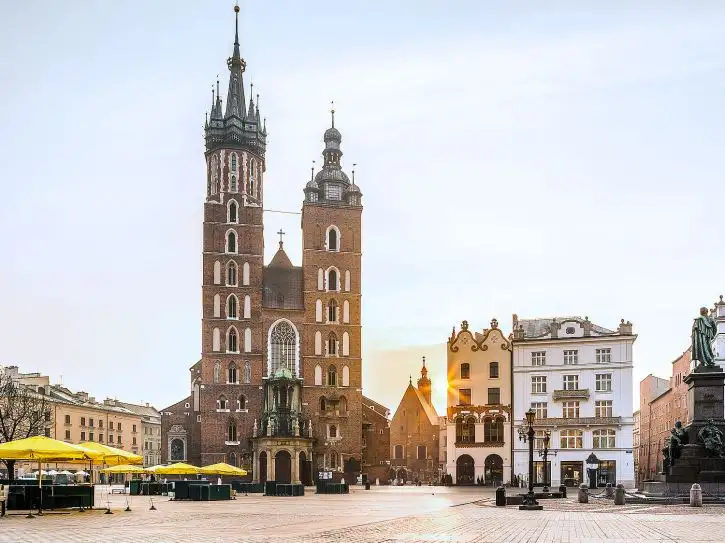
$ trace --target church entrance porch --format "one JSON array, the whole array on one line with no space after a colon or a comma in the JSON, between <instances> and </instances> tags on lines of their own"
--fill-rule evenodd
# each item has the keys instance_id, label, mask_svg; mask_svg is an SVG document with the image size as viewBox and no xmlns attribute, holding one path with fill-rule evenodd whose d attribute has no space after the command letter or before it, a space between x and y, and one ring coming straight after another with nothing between
<instances>
[{"instance_id":1,"label":"church entrance porch","mask_svg":"<svg viewBox=\"0 0 725 543\"><path fill-rule=\"evenodd\" d=\"M284 484L288 484L292 482L291 478L292 468L291 456L289 452L285 450L279 450L275 457L275 481Z\"/></svg>"}]
</instances>

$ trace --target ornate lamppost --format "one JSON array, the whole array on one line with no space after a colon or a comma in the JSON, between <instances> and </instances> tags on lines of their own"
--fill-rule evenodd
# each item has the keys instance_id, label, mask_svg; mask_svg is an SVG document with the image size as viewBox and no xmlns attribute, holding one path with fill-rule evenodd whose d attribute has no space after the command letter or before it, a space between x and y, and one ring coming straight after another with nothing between
<instances>
[{"instance_id":1,"label":"ornate lamppost","mask_svg":"<svg viewBox=\"0 0 725 543\"><path fill-rule=\"evenodd\" d=\"M535 418L535 411L532 408L525 413L525 418L522 426L518 428L519 439L525 443L528 441L529 447L529 471L528 492L524 497L522 504L519 507L520 510L541 510L544 508L535 500L534 489L534 462L533 458L534 452L534 441L535 431L533 426Z\"/></svg>"},{"instance_id":2,"label":"ornate lamppost","mask_svg":"<svg viewBox=\"0 0 725 543\"><path fill-rule=\"evenodd\" d=\"M544 483L543 492L549 492L551 483L550 478L550 471L547 464L547 459L549 455L556 456L557 452L555 451L550 451L549 448L551 433L548 429L544 433L544 437L543 439L544 445L543 449L538 450L539 457L543 458L544 472Z\"/></svg>"}]
</instances>

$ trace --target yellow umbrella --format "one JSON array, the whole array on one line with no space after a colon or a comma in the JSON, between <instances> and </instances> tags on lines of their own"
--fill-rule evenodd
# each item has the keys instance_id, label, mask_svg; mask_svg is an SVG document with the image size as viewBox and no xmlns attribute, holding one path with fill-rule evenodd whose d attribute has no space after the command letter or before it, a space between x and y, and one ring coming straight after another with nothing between
<instances>
[{"instance_id":1,"label":"yellow umbrella","mask_svg":"<svg viewBox=\"0 0 725 543\"><path fill-rule=\"evenodd\" d=\"M143 457L124 450L109 446L96 442L83 442L79 445L84 448L98 453L95 459L107 465L137 465L143 463Z\"/></svg>"},{"instance_id":2,"label":"yellow umbrella","mask_svg":"<svg viewBox=\"0 0 725 543\"><path fill-rule=\"evenodd\" d=\"M191 475L200 473L200 468L184 463L180 462L166 466L159 466L154 469L154 474L167 475Z\"/></svg>"},{"instance_id":3,"label":"yellow umbrella","mask_svg":"<svg viewBox=\"0 0 725 543\"><path fill-rule=\"evenodd\" d=\"M224 463L218 463L212 465L204 466L199 469L199 473L204 474L211 475L234 476L244 476L248 473L243 469Z\"/></svg>"},{"instance_id":4,"label":"yellow umbrella","mask_svg":"<svg viewBox=\"0 0 725 543\"><path fill-rule=\"evenodd\" d=\"M67 443L43 436L36 436L28 438L17 440L0 444L0 458L7 460L32 460L52 462L59 462L73 460L85 460L92 459L97 457L96 453L83 447Z\"/></svg>"},{"instance_id":5,"label":"yellow umbrella","mask_svg":"<svg viewBox=\"0 0 725 543\"><path fill-rule=\"evenodd\" d=\"M118 465L110 467L100 470L101 472L106 473L131 474L143 474L149 471L141 466L133 465L127 465Z\"/></svg>"}]
</instances>

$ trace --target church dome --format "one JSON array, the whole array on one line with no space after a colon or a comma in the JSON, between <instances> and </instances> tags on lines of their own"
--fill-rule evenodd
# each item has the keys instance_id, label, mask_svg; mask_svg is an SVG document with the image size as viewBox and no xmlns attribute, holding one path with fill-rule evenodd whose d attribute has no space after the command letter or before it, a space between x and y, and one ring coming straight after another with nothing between
<instances>
[{"instance_id":1,"label":"church dome","mask_svg":"<svg viewBox=\"0 0 725 543\"><path fill-rule=\"evenodd\" d=\"M362 193L357 185L353 183L347 190L347 194L349 195L354 194L360 195Z\"/></svg>"},{"instance_id":2,"label":"church dome","mask_svg":"<svg viewBox=\"0 0 725 543\"><path fill-rule=\"evenodd\" d=\"M318 184L329 182L341 182L346 184L350 184L349 178L345 172L341 168L327 165L315 175L315 180Z\"/></svg>"},{"instance_id":3,"label":"church dome","mask_svg":"<svg viewBox=\"0 0 725 543\"><path fill-rule=\"evenodd\" d=\"M327 129L324 133L323 137L325 142L331 141L335 141L340 142L341 140L341 135L340 131L333 126L333 127Z\"/></svg>"},{"instance_id":4,"label":"church dome","mask_svg":"<svg viewBox=\"0 0 725 543\"><path fill-rule=\"evenodd\" d=\"M319 190L319 187L317 182L313 179L311 179L306 185L306 189L315 190Z\"/></svg>"}]
</instances>

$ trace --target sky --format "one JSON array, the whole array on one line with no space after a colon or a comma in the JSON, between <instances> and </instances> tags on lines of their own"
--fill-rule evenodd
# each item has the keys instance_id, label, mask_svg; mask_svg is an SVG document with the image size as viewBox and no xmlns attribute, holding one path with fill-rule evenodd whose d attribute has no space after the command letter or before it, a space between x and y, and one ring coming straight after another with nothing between
<instances>
[{"instance_id":1,"label":"sky","mask_svg":"<svg viewBox=\"0 0 725 543\"><path fill-rule=\"evenodd\" d=\"M445 411L445 340L464 318L480 330L495 316L508 334L513 312L524 318L577 314L612 329L624 318L635 324L635 381L651 373L669 377L670 363L688 346L691 318L725 291L725 185L721 178L725 141L725 5L718 2L583 2L397 1L243 0L240 15L241 50L268 126L265 208L299 212L312 161L319 159L332 99L343 138L343 168L356 164L356 180L363 193L363 393L394 409L426 355L438 411ZM189 393L188 369L200 356L202 210L205 192L202 128L217 73L225 90L234 29L233 4L227 1L15 2L0 0L0 255L0 363L43 373L73 390L165 407ZM302 262L299 215L265 214L266 258L272 259L280 226L287 232L285 247L294 264Z\"/></svg>"}]
</instances>

